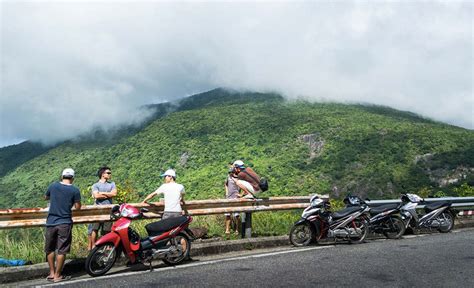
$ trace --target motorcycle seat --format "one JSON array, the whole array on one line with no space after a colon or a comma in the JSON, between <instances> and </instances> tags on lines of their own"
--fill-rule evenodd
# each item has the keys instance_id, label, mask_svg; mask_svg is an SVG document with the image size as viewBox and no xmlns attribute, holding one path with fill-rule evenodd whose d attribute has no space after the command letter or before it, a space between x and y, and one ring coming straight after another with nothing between
<instances>
[{"instance_id":1,"label":"motorcycle seat","mask_svg":"<svg viewBox=\"0 0 474 288\"><path fill-rule=\"evenodd\" d=\"M189 217L185 216L179 216L181 217L170 218L151 223L147 224L145 228L149 236L155 236L161 234L181 225L187 222Z\"/></svg>"},{"instance_id":2,"label":"motorcycle seat","mask_svg":"<svg viewBox=\"0 0 474 288\"><path fill-rule=\"evenodd\" d=\"M351 206L353 207L348 207L336 212L332 213L331 215L333 219L337 219L342 218L354 212L358 211L362 209L362 207L358 206Z\"/></svg>"},{"instance_id":3,"label":"motorcycle seat","mask_svg":"<svg viewBox=\"0 0 474 288\"><path fill-rule=\"evenodd\" d=\"M371 207L370 212L371 215L374 215L382 213L388 210L396 209L399 205L398 203L390 203L392 204L387 204L374 207Z\"/></svg>"},{"instance_id":4,"label":"motorcycle seat","mask_svg":"<svg viewBox=\"0 0 474 288\"><path fill-rule=\"evenodd\" d=\"M448 206L452 205L451 204L451 202L447 201L442 201L440 202L439 202L428 204L425 207L425 211L430 212L437 209L441 207Z\"/></svg>"}]
</instances>

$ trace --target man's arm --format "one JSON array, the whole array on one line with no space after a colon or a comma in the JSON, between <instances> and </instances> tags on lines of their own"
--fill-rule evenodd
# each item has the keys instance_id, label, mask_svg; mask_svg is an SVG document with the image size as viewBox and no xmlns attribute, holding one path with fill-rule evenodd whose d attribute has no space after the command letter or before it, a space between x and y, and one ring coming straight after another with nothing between
<instances>
[{"instance_id":1,"label":"man's arm","mask_svg":"<svg viewBox=\"0 0 474 288\"><path fill-rule=\"evenodd\" d=\"M101 195L106 197L104 198L112 198L116 196L117 194L117 189L114 182L112 182L112 187L110 188L112 188L110 192L100 191L98 192L100 196Z\"/></svg>"},{"instance_id":2,"label":"man's arm","mask_svg":"<svg viewBox=\"0 0 474 288\"><path fill-rule=\"evenodd\" d=\"M110 192L103 192L99 191L93 192L94 194L94 198L97 199L103 199L112 198L116 196L117 194L117 189L115 188Z\"/></svg>"},{"instance_id":3,"label":"man's arm","mask_svg":"<svg viewBox=\"0 0 474 288\"><path fill-rule=\"evenodd\" d=\"M109 198L105 195L102 194L107 192L92 191L94 192L92 192L93 198L98 199L106 199Z\"/></svg>"},{"instance_id":4,"label":"man's arm","mask_svg":"<svg viewBox=\"0 0 474 288\"><path fill-rule=\"evenodd\" d=\"M117 189L115 188L113 188L111 192L101 192L102 194L107 196L108 198L112 198L116 196L117 194Z\"/></svg>"},{"instance_id":5,"label":"man's arm","mask_svg":"<svg viewBox=\"0 0 474 288\"><path fill-rule=\"evenodd\" d=\"M155 191L153 192L146 196L146 198L141 202L144 203L145 203L156 195L157 195L157 191Z\"/></svg>"},{"instance_id":6,"label":"man's arm","mask_svg":"<svg viewBox=\"0 0 474 288\"><path fill-rule=\"evenodd\" d=\"M74 196L74 202L73 207L78 210L82 209L81 208L81 197L80 190L77 189L77 190Z\"/></svg>"},{"instance_id":7,"label":"man's arm","mask_svg":"<svg viewBox=\"0 0 474 288\"><path fill-rule=\"evenodd\" d=\"M50 190L48 186L48 189L44 196L44 199L47 201L49 201L50 197Z\"/></svg>"},{"instance_id":8,"label":"man's arm","mask_svg":"<svg viewBox=\"0 0 474 288\"><path fill-rule=\"evenodd\" d=\"M184 211L185 215L188 214L188 211L185 205L184 194L185 193L181 194L181 205Z\"/></svg>"}]
</instances>

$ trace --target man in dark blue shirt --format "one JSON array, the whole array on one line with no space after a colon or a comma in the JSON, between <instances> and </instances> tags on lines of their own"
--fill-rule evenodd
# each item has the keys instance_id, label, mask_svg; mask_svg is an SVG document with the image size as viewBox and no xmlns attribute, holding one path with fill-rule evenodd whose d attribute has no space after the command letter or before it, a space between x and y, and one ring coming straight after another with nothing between
<instances>
[{"instance_id":1,"label":"man in dark blue shirt","mask_svg":"<svg viewBox=\"0 0 474 288\"><path fill-rule=\"evenodd\" d=\"M45 250L50 270L47 280L54 282L59 282L71 278L61 275L65 260L65 256L70 250L72 239L72 227L73 225L71 208L81 209L81 199L80 190L72 184L74 180L74 169L68 168L63 170L61 182L56 182L50 185L45 195L45 199L50 201L49 210L46 223ZM55 252L57 253L55 258Z\"/></svg>"}]
</instances>

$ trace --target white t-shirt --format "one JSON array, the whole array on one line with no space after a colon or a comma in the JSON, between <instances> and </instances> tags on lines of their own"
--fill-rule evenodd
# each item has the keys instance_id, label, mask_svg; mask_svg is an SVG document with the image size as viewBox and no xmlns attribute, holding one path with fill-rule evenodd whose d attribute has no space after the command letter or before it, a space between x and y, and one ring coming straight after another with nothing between
<instances>
[{"instance_id":1,"label":"white t-shirt","mask_svg":"<svg viewBox=\"0 0 474 288\"><path fill-rule=\"evenodd\" d=\"M181 212L182 210L180 203L181 199L181 196L185 194L184 186L173 182L171 183L167 183L163 184L155 191L155 195L163 194L164 196L165 207L164 210L166 212Z\"/></svg>"}]
</instances>

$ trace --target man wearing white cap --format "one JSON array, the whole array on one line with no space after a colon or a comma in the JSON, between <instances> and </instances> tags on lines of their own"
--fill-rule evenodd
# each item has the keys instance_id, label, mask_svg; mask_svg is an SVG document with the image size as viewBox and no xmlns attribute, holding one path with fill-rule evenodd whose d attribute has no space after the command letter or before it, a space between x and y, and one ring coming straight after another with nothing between
<instances>
[{"instance_id":1,"label":"man wearing white cap","mask_svg":"<svg viewBox=\"0 0 474 288\"><path fill-rule=\"evenodd\" d=\"M80 190L72 184L74 180L74 169L68 168L63 170L61 177L61 182L56 182L50 185L45 195L45 199L50 201L46 224L45 247L45 251L50 271L47 277L47 281L58 282L67 280L71 277L62 275L62 271L65 260L65 255L69 253L72 240L72 227L73 225L71 208L81 209L81 199Z\"/></svg>"},{"instance_id":2,"label":"man wearing white cap","mask_svg":"<svg viewBox=\"0 0 474 288\"><path fill-rule=\"evenodd\" d=\"M165 204L164 213L162 219L177 217L181 216L183 211L181 205L185 205L184 198L185 191L183 185L176 183L176 173L173 169L169 169L160 176L164 178L165 183L160 186L157 190L151 193L144 199L142 203L145 203L152 198L157 195L164 194L164 199Z\"/></svg>"},{"instance_id":3,"label":"man wearing white cap","mask_svg":"<svg viewBox=\"0 0 474 288\"><path fill-rule=\"evenodd\" d=\"M245 167L243 160L236 160L233 164L236 176L236 183L241 189L243 193L239 197L250 198L255 198L256 195L261 192L259 185L260 180L260 176L256 174L256 173L253 169L249 167Z\"/></svg>"}]
</instances>

